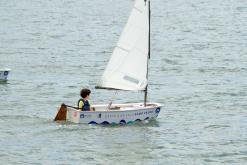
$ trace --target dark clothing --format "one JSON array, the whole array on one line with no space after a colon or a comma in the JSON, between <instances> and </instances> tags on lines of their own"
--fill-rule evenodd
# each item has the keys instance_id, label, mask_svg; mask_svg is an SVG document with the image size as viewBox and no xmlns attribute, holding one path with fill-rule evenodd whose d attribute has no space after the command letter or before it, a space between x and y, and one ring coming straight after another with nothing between
<instances>
[{"instance_id":1,"label":"dark clothing","mask_svg":"<svg viewBox=\"0 0 247 165\"><path fill-rule=\"evenodd\" d=\"M88 100L84 101L86 100L80 99L78 102L78 108L81 109L83 110L81 111L90 111L90 105Z\"/></svg>"}]
</instances>

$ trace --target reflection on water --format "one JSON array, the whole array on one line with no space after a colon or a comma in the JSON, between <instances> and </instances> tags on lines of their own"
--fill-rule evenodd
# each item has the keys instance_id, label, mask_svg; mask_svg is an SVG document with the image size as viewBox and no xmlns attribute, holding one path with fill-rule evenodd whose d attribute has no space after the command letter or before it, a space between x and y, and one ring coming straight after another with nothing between
<instances>
[{"instance_id":1,"label":"reflection on water","mask_svg":"<svg viewBox=\"0 0 247 165\"><path fill-rule=\"evenodd\" d=\"M8 81L6 80L0 80L0 84L7 84Z\"/></svg>"}]
</instances>

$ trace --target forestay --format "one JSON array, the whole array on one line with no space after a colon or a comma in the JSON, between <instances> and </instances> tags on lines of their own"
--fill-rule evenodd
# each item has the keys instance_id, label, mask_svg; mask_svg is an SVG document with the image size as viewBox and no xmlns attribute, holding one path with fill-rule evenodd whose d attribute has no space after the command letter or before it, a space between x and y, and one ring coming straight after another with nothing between
<instances>
[{"instance_id":1,"label":"forestay","mask_svg":"<svg viewBox=\"0 0 247 165\"><path fill-rule=\"evenodd\" d=\"M99 83L97 87L100 88L110 88L124 90L145 90L147 83L147 69L149 42L149 0L135 0L134 6L129 17L128 21L114 50L110 60Z\"/></svg>"}]
</instances>

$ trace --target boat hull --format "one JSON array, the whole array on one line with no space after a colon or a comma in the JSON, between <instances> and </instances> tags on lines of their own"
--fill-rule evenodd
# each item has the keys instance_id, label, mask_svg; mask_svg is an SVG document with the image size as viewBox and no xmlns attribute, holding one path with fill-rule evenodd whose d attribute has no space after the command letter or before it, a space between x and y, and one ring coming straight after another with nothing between
<instances>
[{"instance_id":1,"label":"boat hull","mask_svg":"<svg viewBox=\"0 0 247 165\"><path fill-rule=\"evenodd\" d=\"M10 70L11 69L0 69L0 80L2 81L6 81L8 77Z\"/></svg>"},{"instance_id":2,"label":"boat hull","mask_svg":"<svg viewBox=\"0 0 247 165\"><path fill-rule=\"evenodd\" d=\"M162 105L157 103L148 103L148 106L144 107L142 103L137 103L133 104L113 104L111 110L108 110L107 105L95 105L95 111L82 111L72 108L67 107L67 120L74 123L95 124L126 124L131 123L136 121L151 120L157 118L157 117L160 112Z\"/></svg>"}]
</instances>

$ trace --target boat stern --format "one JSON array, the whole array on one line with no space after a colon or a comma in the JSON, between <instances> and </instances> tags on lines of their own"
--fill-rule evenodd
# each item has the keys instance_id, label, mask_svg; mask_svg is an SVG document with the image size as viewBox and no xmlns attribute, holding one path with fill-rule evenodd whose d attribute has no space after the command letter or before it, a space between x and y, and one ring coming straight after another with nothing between
<instances>
[{"instance_id":1,"label":"boat stern","mask_svg":"<svg viewBox=\"0 0 247 165\"><path fill-rule=\"evenodd\" d=\"M8 77L10 70L9 68L4 68L6 69L0 69L0 80L2 80L6 81Z\"/></svg>"},{"instance_id":2,"label":"boat stern","mask_svg":"<svg viewBox=\"0 0 247 165\"><path fill-rule=\"evenodd\" d=\"M67 120L74 123L80 123L80 113L81 111L80 110L76 110L68 107L67 110L67 115L66 120Z\"/></svg>"}]
</instances>

